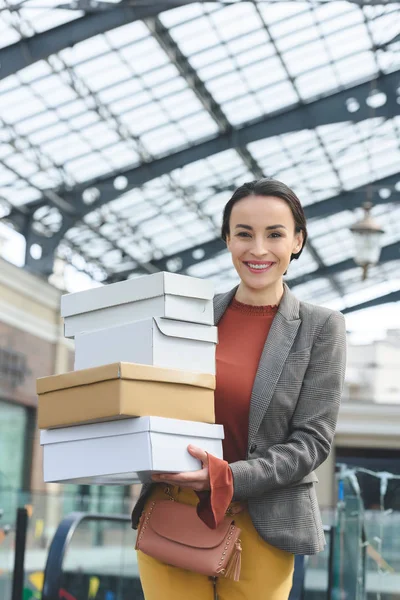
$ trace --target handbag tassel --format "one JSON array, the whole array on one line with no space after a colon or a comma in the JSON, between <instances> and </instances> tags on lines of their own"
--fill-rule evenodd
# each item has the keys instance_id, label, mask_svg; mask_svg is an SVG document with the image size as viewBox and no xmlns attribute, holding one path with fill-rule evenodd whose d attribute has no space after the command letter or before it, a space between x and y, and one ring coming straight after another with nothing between
<instances>
[{"instance_id":1,"label":"handbag tassel","mask_svg":"<svg viewBox=\"0 0 400 600\"><path fill-rule=\"evenodd\" d=\"M235 549L230 560L225 572L224 576L227 578L231 578L235 581L239 581L241 568L241 556L242 550L241 541L239 538L235 543Z\"/></svg>"}]
</instances>

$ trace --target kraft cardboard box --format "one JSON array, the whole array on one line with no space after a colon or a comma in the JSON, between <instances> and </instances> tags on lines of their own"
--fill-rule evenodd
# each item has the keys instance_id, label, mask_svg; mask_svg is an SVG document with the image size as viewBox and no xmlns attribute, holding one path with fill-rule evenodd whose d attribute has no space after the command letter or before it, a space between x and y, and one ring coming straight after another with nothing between
<instances>
[{"instance_id":1,"label":"kraft cardboard box","mask_svg":"<svg viewBox=\"0 0 400 600\"><path fill-rule=\"evenodd\" d=\"M61 299L61 315L64 319L64 332L66 337L74 337L79 333L102 329L152 317L161 317L209 325L213 325L213 302L214 290L212 282L192 277L165 272L161 272L80 292L64 295Z\"/></svg>"},{"instance_id":2,"label":"kraft cardboard box","mask_svg":"<svg viewBox=\"0 0 400 600\"><path fill-rule=\"evenodd\" d=\"M42 431L40 441L43 451L44 482L50 482L109 485L128 485L149 480L152 472L181 472L201 469L201 463L187 452L187 445L192 444L202 448L218 458L222 458L223 426L155 417L143 417L123 420Z\"/></svg>"},{"instance_id":3,"label":"kraft cardboard box","mask_svg":"<svg viewBox=\"0 0 400 600\"><path fill-rule=\"evenodd\" d=\"M63 427L80 423L88 423L143 416L156 416L209 423L215 423L214 402L215 378L213 375L161 368L152 366L120 362L98 367L37 379L38 409L38 425L40 429Z\"/></svg>"},{"instance_id":4,"label":"kraft cardboard box","mask_svg":"<svg viewBox=\"0 0 400 600\"><path fill-rule=\"evenodd\" d=\"M160 367L215 374L215 352L218 336L216 327L160 318L152 318L106 329L85 333L77 334L75 338L75 370L85 369L120 361L151 365Z\"/></svg>"}]
</instances>

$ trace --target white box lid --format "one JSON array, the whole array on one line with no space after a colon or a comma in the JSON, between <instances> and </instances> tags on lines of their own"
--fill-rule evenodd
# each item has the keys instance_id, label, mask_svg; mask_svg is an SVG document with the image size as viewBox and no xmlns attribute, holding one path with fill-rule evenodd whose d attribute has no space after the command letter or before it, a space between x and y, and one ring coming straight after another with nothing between
<instances>
[{"instance_id":1,"label":"white box lid","mask_svg":"<svg viewBox=\"0 0 400 600\"><path fill-rule=\"evenodd\" d=\"M63 295L61 299L61 316L66 317L87 312L155 297L167 294L212 301L214 294L214 287L211 281L193 277L166 272L161 272L87 290Z\"/></svg>"},{"instance_id":2,"label":"white box lid","mask_svg":"<svg viewBox=\"0 0 400 600\"><path fill-rule=\"evenodd\" d=\"M211 424L152 416L144 416L112 421L80 425L40 431L40 445L96 438L132 434L132 433L153 432L218 439L224 439L224 430L222 425Z\"/></svg>"}]
</instances>

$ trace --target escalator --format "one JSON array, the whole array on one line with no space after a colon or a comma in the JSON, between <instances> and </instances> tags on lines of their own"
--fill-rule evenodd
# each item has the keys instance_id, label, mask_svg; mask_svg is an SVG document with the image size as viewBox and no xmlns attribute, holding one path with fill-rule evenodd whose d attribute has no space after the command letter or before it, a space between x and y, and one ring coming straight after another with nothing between
<instances>
[{"instance_id":1,"label":"escalator","mask_svg":"<svg viewBox=\"0 0 400 600\"><path fill-rule=\"evenodd\" d=\"M134 550L135 539L128 515L107 515L75 512L66 517L60 524L51 543L45 568L42 600L144 600L137 569L136 554Z\"/></svg>"}]
</instances>

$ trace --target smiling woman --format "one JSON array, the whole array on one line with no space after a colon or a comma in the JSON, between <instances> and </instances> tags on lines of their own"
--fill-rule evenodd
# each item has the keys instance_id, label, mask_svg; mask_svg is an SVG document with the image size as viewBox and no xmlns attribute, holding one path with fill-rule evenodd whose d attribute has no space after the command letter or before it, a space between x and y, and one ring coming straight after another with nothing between
<instances>
[{"instance_id":1,"label":"smiling woman","mask_svg":"<svg viewBox=\"0 0 400 600\"><path fill-rule=\"evenodd\" d=\"M192 600L211 600L214 585L214 598L221 600L287 600L291 589L295 554L314 554L323 549L325 542L315 489L317 478L314 471L328 457L335 430L344 377L346 354L344 318L340 313L299 301L282 281L291 260L299 258L307 239L305 216L297 195L282 183L269 178L244 184L236 190L224 208L222 233L240 280L239 286L214 298L214 311L218 334L215 403L216 422L224 425L224 460L220 460L193 446L187 450L202 461L203 469L190 473L153 475L153 484L145 485L132 515L132 524L136 528L139 520L139 539L149 520L152 506L167 494L178 504L196 506L198 516L209 529L218 529L228 514L241 531L241 570L238 554L210 580L193 561L191 570L180 568L184 562L179 552L166 564L140 551L138 555L139 570L146 600L158 600L161 588L164 599L186 600L189 589ZM180 534L197 549L195 532L182 532L182 523L176 522L173 540L180 540ZM209 537L205 528L202 543Z\"/></svg>"},{"instance_id":2,"label":"smiling woman","mask_svg":"<svg viewBox=\"0 0 400 600\"><path fill-rule=\"evenodd\" d=\"M291 260L299 258L307 238L307 233L305 216L299 200L292 190L282 183L271 179L265 179L245 184L237 189L224 209L222 229L222 238L226 241L228 249L231 253L234 266L242 281L236 295L237 300L250 304L260 305L277 304L283 293L283 282L282 277L286 272Z\"/></svg>"}]
</instances>

